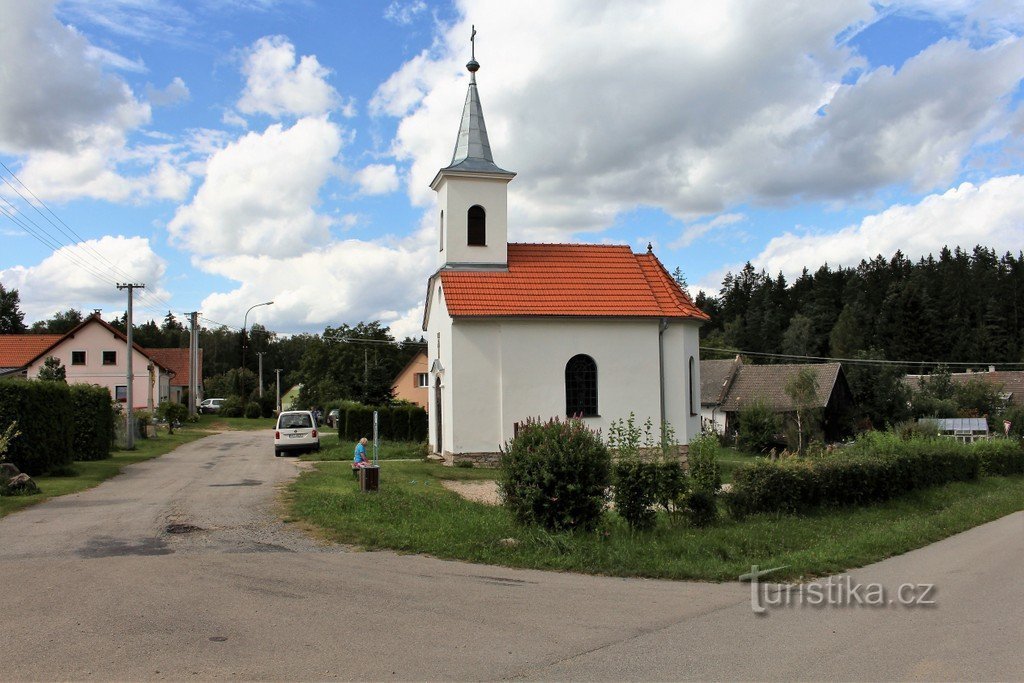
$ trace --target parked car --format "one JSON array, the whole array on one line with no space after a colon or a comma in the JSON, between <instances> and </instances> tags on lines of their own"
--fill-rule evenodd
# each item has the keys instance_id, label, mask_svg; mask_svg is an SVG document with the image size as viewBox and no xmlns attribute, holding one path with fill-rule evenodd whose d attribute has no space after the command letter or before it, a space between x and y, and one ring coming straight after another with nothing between
<instances>
[{"instance_id":1,"label":"parked car","mask_svg":"<svg viewBox=\"0 0 1024 683\"><path fill-rule=\"evenodd\" d=\"M274 442L275 456L279 457L286 453L298 453L316 451L320 451L320 443L318 427L314 414L310 411L284 411L278 417L275 433Z\"/></svg>"},{"instance_id":2,"label":"parked car","mask_svg":"<svg viewBox=\"0 0 1024 683\"><path fill-rule=\"evenodd\" d=\"M225 400L224 398L208 398L201 402L198 408L199 412L203 414L214 413L218 412L220 410L221 406Z\"/></svg>"},{"instance_id":3,"label":"parked car","mask_svg":"<svg viewBox=\"0 0 1024 683\"><path fill-rule=\"evenodd\" d=\"M338 421L340 417L340 409L335 408L330 411L329 412L326 419L326 423L330 426L336 428L338 425Z\"/></svg>"}]
</instances>

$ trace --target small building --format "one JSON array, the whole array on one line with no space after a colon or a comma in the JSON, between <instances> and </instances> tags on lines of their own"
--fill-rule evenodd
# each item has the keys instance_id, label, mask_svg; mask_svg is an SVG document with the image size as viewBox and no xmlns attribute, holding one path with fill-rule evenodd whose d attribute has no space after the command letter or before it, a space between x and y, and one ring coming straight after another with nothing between
<instances>
[{"instance_id":1,"label":"small building","mask_svg":"<svg viewBox=\"0 0 1024 683\"><path fill-rule=\"evenodd\" d=\"M924 424L932 424L938 431L939 435L965 443L969 443L979 440L986 440L991 438L987 418L920 418L917 423Z\"/></svg>"},{"instance_id":2,"label":"small building","mask_svg":"<svg viewBox=\"0 0 1024 683\"><path fill-rule=\"evenodd\" d=\"M825 441L838 441L852 432L849 416L853 405L852 394L840 363L744 365L739 357L732 360L701 362L701 374L708 373L711 379L701 384L702 417L708 429L715 429L719 434L733 433L737 430L739 412L754 401L761 400L774 412L795 415L796 408L785 387L802 371L809 370L815 374L817 393L812 408L821 410L821 427Z\"/></svg>"},{"instance_id":3,"label":"small building","mask_svg":"<svg viewBox=\"0 0 1024 683\"><path fill-rule=\"evenodd\" d=\"M127 340L125 334L102 319L98 313L94 313L64 335L0 335L0 376L11 377L36 378L48 357L56 357L65 369L67 382L91 384L106 387L117 402L125 402L127 398ZM181 401L188 384L188 349L148 349L133 343L133 400L135 409L146 409L168 400ZM200 372L201 377L202 350L200 350Z\"/></svg>"},{"instance_id":4,"label":"small building","mask_svg":"<svg viewBox=\"0 0 1024 683\"><path fill-rule=\"evenodd\" d=\"M514 436L517 423L527 419L576 418L591 428L606 431L612 422L634 415L638 422L669 423L683 446L700 433L699 326L708 318L672 278L650 248L637 254L627 245L509 243L507 187L516 174L499 167L492 156L475 78L479 62L469 61L470 78L452 162L438 171L430 187L437 193L437 269L427 283L423 325L429 348L429 444L448 461L493 462L502 444Z\"/></svg>"},{"instance_id":5,"label":"small building","mask_svg":"<svg viewBox=\"0 0 1024 683\"><path fill-rule=\"evenodd\" d=\"M395 399L406 401L421 407L429 412L428 390L429 386L429 371L426 348L416 353L402 370L396 376L392 385L392 391Z\"/></svg>"}]
</instances>

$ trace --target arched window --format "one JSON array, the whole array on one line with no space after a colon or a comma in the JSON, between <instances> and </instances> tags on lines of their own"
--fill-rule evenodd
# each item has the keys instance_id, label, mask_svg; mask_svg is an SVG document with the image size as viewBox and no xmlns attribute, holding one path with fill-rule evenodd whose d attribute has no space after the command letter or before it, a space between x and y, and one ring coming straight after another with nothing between
<instances>
[{"instance_id":1,"label":"arched window","mask_svg":"<svg viewBox=\"0 0 1024 683\"><path fill-rule=\"evenodd\" d=\"M440 251L443 252L444 248L444 213L443 208L440 212L439 225L439 235Z\"/></svg>"},{"instance_id":2,"label":"arched window","mask_svg":"<svg viewBox=\"0 0 1024 683\"><path fill-rule=\"evenodd\" d=\"M580 354L571 358L566 364L565 373L566 415L570 417L593 417L598 416L598 402L597 369L595 361L588 355Z\"/></svg>"},{"instance_id":3,"label":"arched window","mask_svg":"<svg viewBox=\"0 0 1024 683\"><path fill-rule=\"evenodd\" d=\"M470 207L467 214L468 234L467 244L470 246L486 246L486 214L484 208L478 204Z\"/></svg>"},{"instance_id":4,"label":"arched window","mask_svg":"<svg viewBox=\"0 0 1024 683\"><path fill-rule=\"evenodd\" d=\"M695 384L694 380L695 374L695 360L693 356L689 356L689 374L688 378L689 400L689 412L691 416L697 415L696 409L695 390Z\"/></svg>"}]
</instances>

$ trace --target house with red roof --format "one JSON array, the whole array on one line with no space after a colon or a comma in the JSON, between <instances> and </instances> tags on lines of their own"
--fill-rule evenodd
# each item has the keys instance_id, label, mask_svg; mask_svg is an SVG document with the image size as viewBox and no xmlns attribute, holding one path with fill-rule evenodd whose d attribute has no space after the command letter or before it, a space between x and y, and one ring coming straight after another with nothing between
<instances>
[{"instance_id":1,"label":"house with red roof","mask_svg":"<svg viewBox=\"0 0 1024 683\"><path fill-rule=\"evenodd\" d=\"M94 313L64 335L40 334L0 335L0 376L36 378L48 357L56 357L65 369L67 382L92 384L106 387L116 401L125 402L127 395L127 340L124 334ZM133 408L148 409L168 400L181 402L188 383L188 349L148 349L133 343ZM203 361L200 349L199 368Z\"/></svg>"},{"instance_id":2,"label":"house with red roof","mask_svg":"<svg viewBox=\"0 0 1024 683\"><path fill-rule=\"evenodd\" d=\"M508 243L507 187L516 174L496 166L491 152L474 75L480 66L474 59L466 65L471 75L452 163L438 171L431 185L438 198L438 270L429 278L422 326L428 341L429 446L447 460L490 461L526 418L578 417L594 428L606 430L611 423L634 414L638 423L670 424L680 444L687 444L701 432L699 326L708 318L672 278L650 248L639 254L626 245Z\"/></svg>"}]
</instances>

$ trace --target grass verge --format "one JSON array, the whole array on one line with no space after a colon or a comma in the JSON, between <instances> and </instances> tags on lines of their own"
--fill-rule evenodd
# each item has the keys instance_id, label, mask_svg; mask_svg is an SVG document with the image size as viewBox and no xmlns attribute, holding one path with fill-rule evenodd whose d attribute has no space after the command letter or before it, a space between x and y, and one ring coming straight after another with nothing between
<instances>
[{"instance_id":1,"label":"grass verge","mask_svg":"<svg viewBox=\"0 0 1024 683\"><path fill-rule=\"evenodd\" d=\"M602 527L592 532L554 534L517 525L503 508L469 502L441 486L441 480L475 480L495 478L495 470L451 468L424 462L394 462L383 465L379 493L361 493L346 463L321 463L291 484L287 503L292 517L317 527L331 540L371 549L388 549L505 566L672 579L734 580L753 565L789 567L772 575L780 580L828 575L900 554L1024 508L1024 477L988 477L976 482L951 484L909 494L879 506L824 511L806 515L754 515L741 522L726 518L711 528L699 529L662 519L653 531L633 533L613 514L608 514Z\"/></svg>"},{"instance_id":2,"label":"grass verge","mask_svg":"<svg viewBox=\"0 0 1024 683\"><path fill-rule=\"evenodd\" d=\"M0 517L59 496L78 492L95 486L120 473L125 466L157 457L166 453L179 446L209 435L211 432L193 426L177 429L171 436L162 431L157 438L141 439L136 442L136 449L131 451L116 450L109 459L95 461L75 461L71 467L77 474L73 476L56 476L42 475L34 478L42 493L31 496L0 496Z\"/></svg>"},{"instance_id":3,"label":"grass verge","mask_svg":"<svg viewBox=\"0 0 1024 683\"><path fill-rule=\"evenodd\" d=\"M215 414L205 414L199 416L199 421L185 426L186 428L210 431L234 431L269 430L274 428L276 424L276 418L247 418L243 417L235 418L219 416Z\"/></svg>"},{"instance_id":4,"label":"grass verge","mask_svg":"<svg viewBox=\"0 0 1024 683\"><path fill-rule=\"evenodd\" d=\"M338 439L336 433L327 432L322 435L320 452L304 454L300 459L315 461L352 461L356 442ZM423 443L415 442L393 442L385 441L380 444L379 460L412 459L423 459L426 454ZM368 456L372 459L372 443L367 445Z\"/></svg>"}]
</instances>

